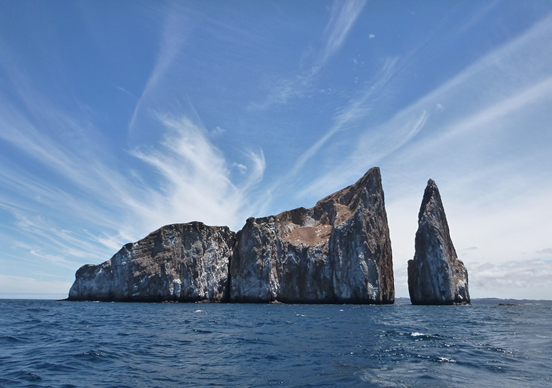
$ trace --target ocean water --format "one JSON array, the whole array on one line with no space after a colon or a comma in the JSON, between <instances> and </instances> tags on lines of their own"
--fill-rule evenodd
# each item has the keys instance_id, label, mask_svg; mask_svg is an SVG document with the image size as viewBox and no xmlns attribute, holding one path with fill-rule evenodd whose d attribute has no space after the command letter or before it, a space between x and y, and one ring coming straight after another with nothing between
<instances>
[{"instance_id":1,"label":"ocean water","mask_svg":"<svg viewBox=\"0 0 552 388\"><path fill-rule=\"evenodd\" d=\"M0 387L257 387L283 386L290 387L552 387L552 302L522 303L515 306L499 306L497 302L475 304L471 306L412 306L406 303L384 306L346 305L165 304L85 303L31 300L0 300Z\"/></svg>"}]
</instances>

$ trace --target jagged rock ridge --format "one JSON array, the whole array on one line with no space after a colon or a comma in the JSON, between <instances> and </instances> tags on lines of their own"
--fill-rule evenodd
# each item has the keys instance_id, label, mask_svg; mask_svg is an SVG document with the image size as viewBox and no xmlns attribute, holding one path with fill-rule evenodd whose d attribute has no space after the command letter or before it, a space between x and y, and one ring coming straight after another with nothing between
<instances>
[{"instance_id":1,"label":"jagged rock ridge","mask_svg":"<svg viewBox=\"0 0 552 388\"><path fill-rule=\"evenodd\" d=\"M311 209L300 208L269 217L248 219L243 229L237 235L225 227L210 227L198 222L165 226L134 244L127 244L109 260L99 265L85 265L77 271L75 281L69 293L69 300L138 301L154 301L269 302L274 301L302 303L394 303L394 286L391 245L379 168L372 168L356 183L321 200Z\"/></svg>"},{"instance_id":2,"label":"jagged rock ridge","mask_svg":"<svg viewBox=\"0 0 552 388\"><path fill-rule=\"evenodd\" d=\"M449 228L440 194L436 183L430 179L425 190L418 217L418 228L415 239L415 254L414 259L408 261L408 279L409 291L412 304L439 305L462 304L470 304L470 298L468 288L468 273L462 261L458 259L457 255L450 236Z\"/></svg>"}]
</instances>

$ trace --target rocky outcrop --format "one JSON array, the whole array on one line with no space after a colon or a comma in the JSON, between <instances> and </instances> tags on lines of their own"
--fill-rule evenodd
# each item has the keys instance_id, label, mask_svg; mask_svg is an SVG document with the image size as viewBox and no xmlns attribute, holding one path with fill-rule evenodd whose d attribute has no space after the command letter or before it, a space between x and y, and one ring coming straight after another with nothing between
<instances>
[{"instance_id":1,"label":"rocky outcrop","mask_svg":"<svg viewBox=\"0 0 552 388\"><path fill-rule=\"evenodd\" d=\"M321 200L311 209L300 208L269 217L248 219L243 229L236 235L225 227L210 227L198 222L165 226L134 244L127 244L109 260L99 265L86 265L79 269L69 295L70 300L135 301L170 301L193 302L198 301L322 303L394 303L394 287L391 245L379 168L372 168L356 183Z\"/></svg>"},{"instance_id":2,"label":"rocky outcrop","mask_svg":"<svg viewBox=\"0 0 552 388\"><path fill-rule=\"evenodd\" d=\"M414 259L408 261L408 279L409 291L412 304L419 305L436 305L469 304L470 300L468 288L468 274L463 262L459 260L452 242L444 209L438 188L433 180L429 180L425 191L418 217L418 228L415 239L415 254Z\"/></svg>"},{"instance_id":3,"label":"rocky outcrop","mask_svg":"<svg viewBox=\"0 0 552 388\"><path fill-rule=\"evenodd\" d=\"M230 265L231 283L230 300L234 302L266 302L277 301L291 303L394 303L394 288L391 246L379 168L372 168L356 183L319 201L312 209L300 208L269 217L248 219L243 229L238 233L236 250Z\"/></svg>"},{"instance_id":4,"label":"rocky outcrop","mask_svg":"<svg viewBox=\"0 0 552 388\"><path fill-rule=\"evenodd\" d=\"M236 235L226 227L210 227L198 222L185 224L168 225L157 230L138 242L127 244L109 260L99 265L85 265L76 272L76 279L69 292L69 300L132 301L141 302L176 301L185 302L208 301L218 302L227 300L229 287L228 268Z\"/></svg>"}]
</instances>

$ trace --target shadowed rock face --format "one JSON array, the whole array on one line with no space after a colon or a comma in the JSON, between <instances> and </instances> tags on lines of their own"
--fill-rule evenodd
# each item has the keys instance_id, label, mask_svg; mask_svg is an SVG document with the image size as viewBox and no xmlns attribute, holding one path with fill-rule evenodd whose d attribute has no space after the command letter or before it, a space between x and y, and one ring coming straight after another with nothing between
<instances>
[{"instance_id":1,"label":"shadowed rock face","mask_svg":"<svg viewBox=\"0 0 552 388\"><path fill-rule=\"evenodd\" d=\"M394 285L391 246L379 168L372 168L356 183L319 201L312 209L300 208L269 217L248 219L243 229L238 233L236 250L230 265L231 283L230 300L234 302L262 302L279 301L289 303L394 303Z\"/></svg>"},{"instance_id":2,"label":"shadowed rock face","mask_svg":"<svg viewBox=\"0 0 552 388\"><path fill-rule=\"evenodd\" d=\"M434 181L429 180L425 191L418 217L418 228L415 239L415 254L414 259L408 261L408 279L409 291L412 304L421 305L435 305L470 304L470 298L468 288L468 274L463 262L458 259L451 239L447 221L439 191Z\"/></svg>"},{"instance_id":3,"label":"shadowed rock face","mask_svg":"<svg viewBox=\"0 0 552 388\"><path fill-rule=\"evenodd\" d=\"M237 236L226 227L210 227L198 222L165 226L134 244L127 244L109 260L99 265L85 265L77 271L75 281L69 293L69 300L136 301L157 301L268 302L275 301L299 303L394 303L394 288L391 246L379 168L373 168L355 184L323 199L310 209L301 208L264 218L250 218Z\"/></svg>"},{"instance_id":4,"label":"shadowed rock face","mask_svg":"<svg viewBox=\"0 0 552 388\"><path fill-rule=\"evenodd\" d=\"M136 243L127 244L109 260L99 265L85 265L77 271L75 281L69 292L69 300L132 301L179 301L184 302L207 301L225 301L228 295L228 267L236 235L226 227L210 227L198 222L184 224L169 225L161 228Z\"/></svg>"}]
</instances>

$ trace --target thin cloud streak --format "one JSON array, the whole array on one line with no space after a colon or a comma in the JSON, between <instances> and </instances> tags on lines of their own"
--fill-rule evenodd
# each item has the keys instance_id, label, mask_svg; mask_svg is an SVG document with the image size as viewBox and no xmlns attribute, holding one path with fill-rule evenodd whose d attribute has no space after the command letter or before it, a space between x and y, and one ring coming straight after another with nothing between
<instances>
[{"instance_id":1,"label":"thin cloud streak","mask_svg":"<svg viewBox=\"0 0 552 388\"><path fill-rule=\"evenodd\" d=\"M313 158L328 141L335 135L340 132L345 131L349 128L355 125L359 125L358 123L369 115L372 109L371 100L377 98L378 93L383 89L392 78L394 76L398 58L388 58L383 65L381 69L374 78L373 83L360 94L357 98L350 101L334 118L334 123L326 133L301 155L290 170L281 181L286 181L294 177L305 165L309 160ZM312 187L303 191L298 195L308 194L309 190L317 190Z\"/></svg>"},{"instance_id":2,"label":"thin cloud streak","mask_svg":"<svg viewBox=\"0 0 552 388\"><path fill-rule=\"evenodd\" d=\"M181 54L192 24L190 20L184 16L184 11L178 7L174 7L170 9L167 9L163 16L164 22L161 37L159 52L154 67L136 104L133 114L129 123L129 133L132 134L136 129L137 120L139 115L149 111L148 103L150 103L164 79L170 71L178 57Z\"/></svg>"},{"instance_id":3,"label":"thin cloud streak","mask_svg":"<svg viewBox=\"0 0 552 388\"><path fill-rule=\"evenodd\" d=\"M352 0L346 2L338 1L334 1L330 14L330 19L325 29L324 36L325 44L319 55L315 68L318 68L324 65L339 49L346 39L351 29L365 6L366 0Z\"/></svg>"},{"instance_id":4,"label":"thin cloud streak","mask_svg":"<svg viewBox=\"0 0 552 388\"><path fill-rule=\"evenodd\" d=\"M284 105L294 99L303 97L312 87L317 75L331 57L341 48L365 5L366 0L354 0L350 1L334 1L330 13L330 17L323 34L323 43L321 48L314 54L314 58L308 66L307 70L299 69L291 76L280 77L271 88L264 102L253 102L249 104L249 110L265 110L275 105Z\"/></svg>"},{"instance_id":5,"label":"thin cloud streak","mask_svg":"<svg viewBox=\"0 0 552 388\"><path fill-rule=\"evenodd\" d=\"M314 181L304 189L299 192L297 196L320 196L329 194L327 190L334 190L340 187L350 184L351 180L361 175L371 166L377 165L381 160L402 147L418 134L424 128L431 114L424 110L417 117L413 117L405 112L401 112L390 122L369 131L361 135L357 141L355 149L347 159L343 162L339 163L327 173Z\"/></svg>"}]
</instances>

